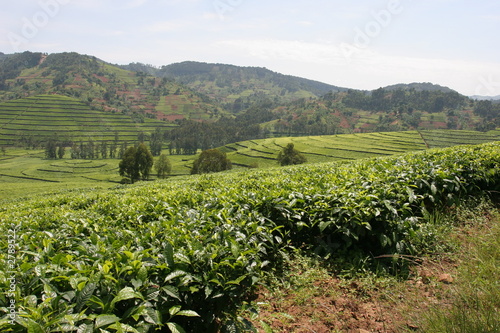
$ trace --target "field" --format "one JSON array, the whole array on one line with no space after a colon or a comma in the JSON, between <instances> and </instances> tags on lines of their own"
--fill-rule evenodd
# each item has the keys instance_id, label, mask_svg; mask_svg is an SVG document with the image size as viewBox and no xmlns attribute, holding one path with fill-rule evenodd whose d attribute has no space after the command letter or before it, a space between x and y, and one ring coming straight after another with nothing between
<instances>
[{"instance_id":1,"label":"field","mask_svg":"<svg viewBox=\"0 0 500 333\"><path fill-rule=\"evenodd\" d=\"M272 138L261 140L253 140L226 145L222 148L235 165L249 167L253 166L264 167L276 166L276 158L279 152L290 142L294 143L296 149L303 153L311 163L317 163L331 161L346 161L367 158L393 155L413 151L424 150L430 148L439 148L465 144L477 144L500 140L500 131L493 131L485 133L473 131L430 130L421 132L413 131L338 135L330 136L317 136L282 138Z\"/></svg>"},{"instance_id":2,"label":"field","mask_svg":"<svg viewBox=\"0 0 500 333\"><path fill-rule=\"evenodd\" d=\"M290 142L295 143L295 148L304 153L310 163L341 161L346 162L361 159L394 155L431 148L447 147L462 144L477 144L500 140L500 131L493 131L485 133L468 131L427 131L421 132L412 131L408 132L395 132L326 136L274 138L246 141L227 145L219 149L226 152L235 170L243 168L278 168L276 160L279 151ZM0 199L13 198L46 191L55 192L59 190L89 188L110 188L120 184L121 178L118 174L118 159L76 160L70 159L70 148L66 149L65 158L60 160L45 160L43 150L30 150L7 148L5 155L0 155ZM172 176L188 175L192 164L196 156L190 155L168 155L172 166ZM129 134L132 142L134 134ZM100 135L109 135L108 132Z\"/></svg>"},{"instance_id":3,"label":"field","mask_svg":"<svg viewBox=\"0 0 500 333\"><path fill-rule=\"evenodd\" d=\"M45 140L56 133L61 140L74 141L114 141L116 133L120 142L126 141L133 142L137 140L138 133L142 131L149 133L154 132L155 128L169 126L164 122L145 118L143 122L134 122L130 116L116 113L93 110L87 105L76 99L57 95L39 95L39 96L6 102L0 104L0 146L18 145L21 140Z\"/></svg>"},{"instance_id":4,"label":"field","mask_svg":"<svg viewBox=\"0 0 500 333\"><path fill-rule=\"evenodd\" d=\"M0 283L7 292L0 295L0 329L18 332L70 331L91 332L98 329L108 332L194 332L243 331L250 328L251 322L240 315L245 309L254 312L248 300L271 274L277 279L290 254L298 249L327 260L342 258L363 261L380 270L394 273L403 272L409 258L421 255L435 239L435 229L426 216L460 203L464 198L500 191L500 147L498 142L480 145L421 151L394 156L267 169L236 171L209 175L176 177L163 181L122 186L109 190L69 191L56 195L39 195L27 200L11 200L0 207L0 232L10 240L0 244ZM11 320L9 306L15 310Z\"/></svg>"}]
</instances>

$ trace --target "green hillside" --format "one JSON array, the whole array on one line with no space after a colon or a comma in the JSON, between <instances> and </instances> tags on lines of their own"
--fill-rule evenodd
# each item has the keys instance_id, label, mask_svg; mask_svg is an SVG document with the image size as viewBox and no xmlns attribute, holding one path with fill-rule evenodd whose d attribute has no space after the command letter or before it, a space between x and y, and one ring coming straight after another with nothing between
<instances>
[{"instance_id":1,"label":"green hillside","mask_svg":"<svg viewBox=\"0 0 500 333\"><path fill-rule=\"evenodd\" d=\"M94 108L104 111L113 111L128 114L138 119L147 118L166 120L185 119L194 119L199 120L216 118L224 113L222 109L204 96L176 82L126 70L91 56L74 53L47 54L26 52L25 53L12 55L0 62L0 101L5 101L43 94L57 94L77 98ZM166 103L171 108L165 108Z\"/></svg>"},{"instance_id":2,"label":"green hillside","mask_svg":"<svg viewBox=\"0 0 500 333\"><path fill-rule=\"evenodd\" d=\"M156 68L139 64L119 67L90 56L73 53L48 54L25 52L3 57L0 61L0 100L5 116L2 121L0 145L15 144L31 140L23 129L36 126L38 134L61 131L66 138L78 137L83 126L97 141L108 140L109 136L100 137L99 132L119 131L128 139L134 136L130 127L123 128L100 116L99 126L77 123L72 119L63 121L52 114L52 123L37 121L25 99L37 96L58 95L73 98L89 109L83 116L91 119L97 111L108 114L121 115L124 122L129 122L128 117L135 125L137 134L150 131L150 125L159 120L178 130L165 134L165 142L174 147L179 154L191 153L199 149L215 148L241 141L275 137L308 136L380 132L445 130L477 130L485 132L500 127L500 104L494 104L489 101L474 101L450 89L428 83L419 83L392 86L369 91L341 88L315 81L284 75L262 68L191 62L185 62ZM48 115L40 110L39 115Z\"/></svg>"},{"instance_id":3,"label":"green hillside","mask_svg":"<svg viewBox=\"0 0 500 333\"><path fill-rule=\"evenodd\" d=\"M120 142L126 141L135 142L139 132L151 133L158 127L166 128L173 126L161 121L147 118L138 120L128 115L111 111L107 112L95 109L75 98L58 95L39 95L0 103L0 146L11 146L23 144L30 146L38 146L46 141L50 137L57 135L60 141L68 142L77 141L114 141L117 137Z\"/></svg>"},{"instance_id":4,"label":"green hillside","mask_svg":"<svg viewBox=\"0 0 500 333\"><path fill-rule=\"evenodd\" d=\"M289 143L294 143L296 149L302 152L307 158L309 163L316 163L332 161L343 161L400 154L412 151L424 150L430 148L438 148L469 144L473 145L500 140L500 130L492 131L486 133L473 131L431 130L427 131L383 132L359 134L351 134L327 136L287 137L245 141L227 145L221 148L236 166L255 167L264 167L277 166L276 159L279 152Z\"/></svg>"},{"instance_id":5,"label":"green hillside","mask_svg":"<svg viewBox=\"0 0 500 333\"><path fill-rule=\"evenodd\" d=\"M223 105L225 109L234 113L240 112L266 98L280 103L284 103L302 98L315 98L330 92L346 91L347 89L315 81L274 72L265 68L253 67L245 67L223 64L214 64L189 61L164 66L158 69L139 63L130 64L122 67L131 70L143 72L163 78L174 79L194 90L209 96Z\"/></svg>"}]
</instances>

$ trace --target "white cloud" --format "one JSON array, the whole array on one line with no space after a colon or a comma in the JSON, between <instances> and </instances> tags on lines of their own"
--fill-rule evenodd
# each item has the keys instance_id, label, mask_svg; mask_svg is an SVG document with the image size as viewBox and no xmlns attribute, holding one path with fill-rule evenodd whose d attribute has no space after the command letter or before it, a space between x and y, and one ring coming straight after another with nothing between
<instances>
[{"instance_id":1,"label":"white cloud","mask_svg":"<svg viewBox=\"0 0 500 333\"><path fill-rule=\"evenodd\" d=\"M340 51L337 47L331 45L327 45L297 41L277 40L267 39L269 40L230 40L218 42L220 46L241 49L253 56L265 59L283 59L311 63L327 63L334 59L342 59Z\"/></svg>"},{"instance_id":2,"label":"white cloud","mask_svg":"<svg viewBox=\"0 0 500 333\"><path fill-rule=\"evenodd\" d=\"M191 25L191 22L187 21L184 21L176 20L174 21L167 21L157 22L147 26L142 29L143 31L151 33L157 33L170 32L179 31L185 29Z\"/></svg>"},{"instance_id":3,"label":"white cloud","mask_svg":"<svg viewBox=\"0 0 500 333\"><path fill-rule=\"evenodd\" d=\"M309 26L313 26L314 24L313 22L309 21L300 21L299 20L298 25L306 27Z\"/></svg>"}]
</instances>

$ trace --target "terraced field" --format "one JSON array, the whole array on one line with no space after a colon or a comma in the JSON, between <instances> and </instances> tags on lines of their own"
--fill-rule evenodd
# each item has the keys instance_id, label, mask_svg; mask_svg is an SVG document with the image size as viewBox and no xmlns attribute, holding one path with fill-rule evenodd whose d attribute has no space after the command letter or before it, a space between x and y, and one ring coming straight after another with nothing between
<instances>
[{"instance_id":1,"label":"terraced field","mask_svg":"<svg viewBox=\"0 0 500 333\"><path fill-rule=\"evenodd\" d=\"M289 143L294 143L296 149L302 152L307 158L309 162L315 163L331 161L343 161L374 157L393 155L413 151L467 144L478 144L500 140L500 130L485 133L472 131L431 130L427 131L387 132L325 136L292 137L274 138L241 142L227 145L222 148L228 155L235 166L253 166L264 167L277 166L276 159L279 151Z\"/></svg>"},{"instance_id":2,"label":"terraced field","mask_svg":"<svg viewBox=\"0 0 500 333\"><path fill-rule=\"evenodd\" d=\"M422 136L430 148L435 148L448 147L458 145L469 144L473 145L487 142L496 141L500 141L500 131L498 128L497 130L486 132L469 131L449 130L421 131Z\"/></svg>"},{"instance_id":3,"label":"terraced field","mask_svg":"<svg viewBox=\"0 0 500 333\"><path fill-rule=\"evenodd\" d=\"M151 132L158 127L165 127L170 126L162 121L147 119L142 123L135 123L129 115L93 110L88 106L76 99L58 95L40 95L33 97L11 101L0 104L0 146L7 145L12 145L19 141L23 136L49 137L56 133L60 138L75 141L86 141L90 139L97 141L114 140L116 131L120 141L135 141L139 132Z\"/></svg>"},{"instance_id":4,"label":"terraced field","mask_svg":"<svg viewBox=\"0 0 500 333\"><path fill-rule=\"evenodd\" d=\"M494 141L500 141L500 130L485 133L469 131L449 131L438 130L419 132L415 131L356 134L327 136L287 137L245 141L226 145L220 149L226 152L235 169L254 167L262 168L279 167L276 159L279 152L290 142L307 157L309 163L316 163L336 161L348 161L366 158L394 155L415 151L466 144L477 144ZM118 173L118 159L94 160L70 160L70 149L67 149L65 158L61 160L45 160L43 151L34 151L8 148L5 155L0 157L0 198L10 198L45 191L56 191L69 188L73 189L93 187L100 188L109 188L117 185L121 179ZM169 159L172 165L172 176L182 176L189 175L192 164L196 157L195 155L170 155ZM131 142L136 139L131 136Z\"/></svg>"},{"instance_id":5,"label":"terraced field","mask_svg":"<svg viewBox=\"0 0 500 333\"><path fill-rule=\"evenodd\" d=\"M289 143L294 143L296 149L302 152L307 158L309 162L342 161L398 154L410 151L423 150L427 148L419 133L415 131L413 132L375 133L326 136L318 136L283 138L271 138L262 140L248 141L227 145L223 149L228 155L235 165L249 166L256 165L260 167L272 166L276 166L276 158L279 151Z\"/></svg>"}]
</instances>

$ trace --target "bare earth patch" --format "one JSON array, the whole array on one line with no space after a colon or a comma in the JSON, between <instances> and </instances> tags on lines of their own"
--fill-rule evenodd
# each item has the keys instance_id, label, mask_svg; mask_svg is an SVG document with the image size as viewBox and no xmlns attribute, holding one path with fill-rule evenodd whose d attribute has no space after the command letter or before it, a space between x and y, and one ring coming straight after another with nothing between
<instances>
[{"instance_id":1,"label":"bare earth patch","mask_svg":"<svg viewBox=\"0 0 500 333\"><path fill-rule=\"evenodd\" d=\"M337 332L350 332L355 333L378 332L390 333L395 332L413 332L422 331L421 323L428 310L434 307L445 308L450 306L453 298L452 293L458 272L458 261L454 254L443 254L420 259L418 264L413 267L409 279L401 280L394 278L383 279L371 278L347 279L329 275L325 271L311 278L304 278L311 283L300 283L297 287L291 286L275 291L260 289L257 300L260 305L260 314L255 323L260 332L266 332L261 322L263 322L272 328L273 332L294 332L299 333L314 332L318 333ZM309 272L299 270L293 273L298 276ZM462 231L458 237L463 237L467 231Z\"/></svg>"}]
</instances>

